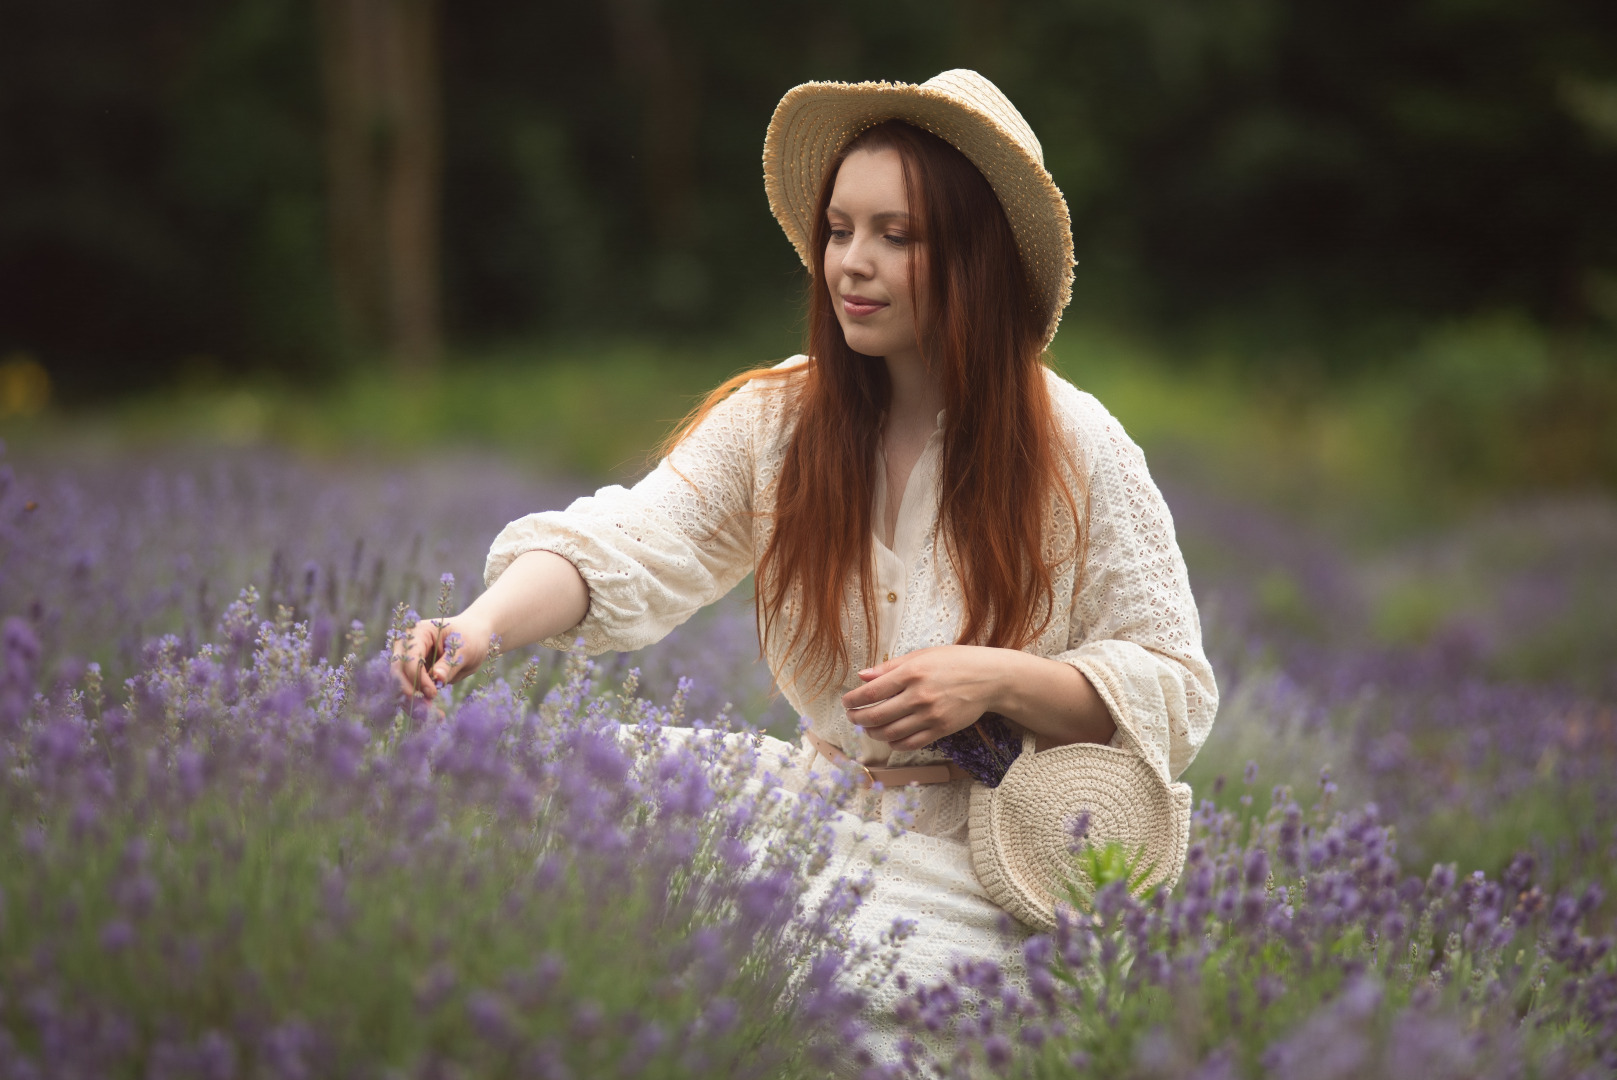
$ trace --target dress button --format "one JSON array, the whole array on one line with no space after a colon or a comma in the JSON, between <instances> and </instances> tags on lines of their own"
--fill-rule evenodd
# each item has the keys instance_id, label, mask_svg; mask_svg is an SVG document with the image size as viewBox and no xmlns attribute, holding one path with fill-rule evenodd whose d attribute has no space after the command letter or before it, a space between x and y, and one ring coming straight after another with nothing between
<instances>
[{"instance_id":1,"label":"dress button","mask_svg":"<svg viewBox=\"0 0 1617 1080\"><path fill-rule=\"evenodd\" d=\"M887 595L887 599L890 603L894 603L898 599L896 592L890 591Z\"/></svg>"}]
</instances>

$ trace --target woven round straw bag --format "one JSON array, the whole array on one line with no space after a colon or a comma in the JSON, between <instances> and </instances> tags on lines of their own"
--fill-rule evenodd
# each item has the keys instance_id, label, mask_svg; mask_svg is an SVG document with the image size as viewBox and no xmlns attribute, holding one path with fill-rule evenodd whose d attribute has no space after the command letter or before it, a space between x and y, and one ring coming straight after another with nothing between
<instances>
[{"instance_id":1,"label":"woven round straw bag","mask_svg":"<svg viewBox=\"0 0 1617 1080\"><path fill-rule=\"evenodd\" d=\"M809 246L820 187L830 162L860 132L885 120L900 119L937 135L956 147L982 172L998 196L1012 230L1037 305L1047 319L1044 345L1048 345L1070 296L1074 261L1070 220L1066 202L1044 165L1041 145L1018 110L993 83L975 71L954 68L919 84L810 82L790 90L777 106L766 134L764 160L766 189L772 210L806 267L815 265Z\"/></svg>"},{"instance_id":2,"label":"woven round straw bag","mask_svg":"<svg viewBox=\"0 0 1617 1080\"><path fill-rule=\"evenodd\" d=\"M1155 885L1171 889L1178 878L1187 854L1192 790L1184 783L1168 783L1135 752L1098 744L1070 744L1035 753L1033 736L1024 736L1023 749L996 788L973 784L970 808L970 834L974 869L989 898L1022 923L1042 931L1054 930L1057 904L1069 904L1067 886L1082 878L1072 851L1074 817L1083 810L1089 813L1088 844L1119 843L1144 873L1133 884L1136 890Z\"/></svg>"}]
</instances>

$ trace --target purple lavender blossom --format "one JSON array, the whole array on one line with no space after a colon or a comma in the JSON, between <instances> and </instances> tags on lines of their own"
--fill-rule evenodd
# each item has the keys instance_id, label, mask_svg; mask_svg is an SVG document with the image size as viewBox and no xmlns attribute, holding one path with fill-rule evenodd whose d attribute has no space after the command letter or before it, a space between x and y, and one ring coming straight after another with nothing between
<instances>
[{"instance_id":1,"label":"purple lavender blossom","mask_svg":"<svg viewBox=\"0 0 1617 1080\"><path fill-rule=\"evenodd\" d=\"M978 781L989 787L996 787L1021 751L1022 741L1020 729L996 713L987 713L970 726L937 740L933 746Z\"/></svg>"},{"instance_id":2,"label":"purple lavender blossom","mask_svg":"<svg viewBox=\"0 0 1617 1080\"><path fill-rule=\"evenodd\" d=\"M443 590L478 583L486 542L506 520L571 494L490 468L456 469L457 484L432 483L425 467L323 474L278 455L244 455L203 467L159 459L26 471L0 486L0 793L1 933L0 1074L337 1075L374 1064L343 1034L358 1028L350 999L297 972L395 971L375 985L408 1016L398 1030L454 1033L395 1057L423 1075L522 1069L547 1077L642 1068L686 1075L786 1068L763 1049L805 1045L806 1060L834 1061L867 1006L849 964L821 932L860 900L858 888L834 888L819 912L796 912L792 863L768 854L769 815L726 774L717 744L646 750L670 726L793 725L759 663L751 608L731 597L636 657L515 657L461 688L447 716L398 706L382 650L395 603L432 613ZM942 985L903 985L895 1012L912 1031L905 1064L844 1056L874 1077L950 1069L1076 1068L1225 1078L1258 1061L1276 1076L1358 1069L1381 1075L1593 1074L1617 1061L1617 985L1606 896L1614 879L1617 619L1585 600L1617 586L1617 516L1605 502L1508 510L1367 555L1250 506L1171 493L1227 704L1190 778L1204 802L1179 888L1137 898L1119 884L1023 950L1020 969L964 964ZM1021 746L1011 727L991 716L939 745L983 782L996 783ZM1459 599L1421 625L1398 621L1400 593L1449 582ZM623 1006L593 974L623 978L616 956L633 956L638 999ZM461 933L466 926L503 943L495 960ZM1221 771L1246 782L1227 794L1210 780ZM1204 1018L1195 1031L1155 1001ZM162 996L119 994L161 982Z\"/></svg>"}]
</instances>

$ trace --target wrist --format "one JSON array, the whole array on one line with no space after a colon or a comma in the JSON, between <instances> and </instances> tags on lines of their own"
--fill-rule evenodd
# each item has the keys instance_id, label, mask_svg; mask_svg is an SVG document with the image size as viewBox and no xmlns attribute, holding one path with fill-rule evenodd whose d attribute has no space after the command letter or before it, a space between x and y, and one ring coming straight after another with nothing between
<instances>
[{"instance_id":1,"label":"wrist","mask_svg":"<svg viewBox=\"0 0 1617 1080\"><path fill-rule=\"evenodd\" d=\"M465 643L469 644L475 641L479 646L486 647L495 636L500 634L499 626L486 613L478 610L478 603L473 604L451 620L451 630L459 633Z\"/></svg>"},{"instance_id":2,"label":"wrist","mask_svg":"<svg viewBox=\"0 0 1617 1080\"><path fill-rule=\"evenodd\" d=\"M1036 679L1040 673L1039 668L1044 659L1015 649L1001 648L993 650L996 675L992 700L989 710L1028 726L1023 719L1037 711L1035 696L1029 693L1030 681Z\"/></svg>"},{"instance_id":3,"label":"wrist","mask_svg":"<svg viewBox=\"0 0 1617 1080\"><path fill-rule=\"evenodd\" d=\"M996 710L1038 736L1056 745L1079 741L1106 743L1115 731L1115 724L1106 706L1085 675L1073 665L1028 653L1016 652L1014 657L1007 657L1000 676L1002 708Z\"/></svg>"}]
</instances>

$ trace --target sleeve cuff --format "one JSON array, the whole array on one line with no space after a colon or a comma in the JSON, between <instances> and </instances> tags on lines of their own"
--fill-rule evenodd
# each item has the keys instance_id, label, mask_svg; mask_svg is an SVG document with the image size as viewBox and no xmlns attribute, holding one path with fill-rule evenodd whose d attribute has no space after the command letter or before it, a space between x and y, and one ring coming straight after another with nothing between
<instances>
[{"instance_id":1,"label":"sleeve cuff","mask_svg":"<svg viewBox=\"0 0 1617 1080\"><path fill-rule=\"evenodd\" d=\"M496 538L486 559L484 575L485 586L491 586L519 556L532 551L547 551L560 556L572 564L586 584L590 599L584 618L576 627L538 642L543 647L559 651L571 651L581 639L586 655L597 655L614 649L612 638L596 616L594 572L575 543L562 532L546 527L531 516L508 524Z\"/></svg>"},{"instance_id":2,"label":"sleeve cuff","mask_svg":"<svg viewBox=\"0 0 1617 1080\"><path fill-rule=\"evenodd\" d=\"M1166 784L1173 781L1169 766L1169 718L1166 707L1157 716L1157 710L1144 708L1133 700L1125 680L1101 648L1087 646L1057 658L1072 665L1088 679L1112 716L1117 729L1109 745L1135 752L1161 776ZM1151 682L1156 687L1158 681L1152 677Z\"/></svg>"}]
</instances>

